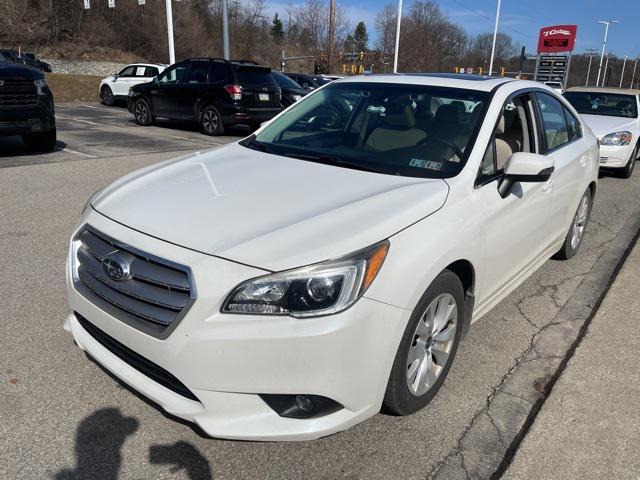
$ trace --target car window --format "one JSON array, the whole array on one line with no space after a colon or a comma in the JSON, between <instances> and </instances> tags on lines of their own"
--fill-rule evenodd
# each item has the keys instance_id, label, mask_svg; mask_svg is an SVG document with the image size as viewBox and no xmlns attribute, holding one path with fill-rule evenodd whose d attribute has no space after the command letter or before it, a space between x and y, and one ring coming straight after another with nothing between
<instances>
[{"instance_id":1,"label":"car window","mask_svg":"<svg viewBox=\"0 0 640 480\"><path fill-rule=\"evenodd\" d=\"M564 93L564 96L580 114L587 114L620 117L637 118L638 114L636 98L634 95L605 93L598 92L570 91Z\"/></svg>"},{"instance_id":2,"label":"car window","mask_svg":"<svg viewBox=\"0 0 640 480\"><path fill-rule=\"evenodd\" d=\"M259 148L276 154L311 161L326 161L330 163L345 164L388 174L432 178L447 178L456 175L462 170L475 136L476 127L481 123L489 93L479 91L421 85L349 82L331 84L295 104L281 116L268 125L251 141L246 144L249 148ZM434 96L449 101L473 102L473 114L464 115L456 105L443 104L433 119L430 114L429 102Z\"/></svg>"},{"instance_id":3,"label":"car window","mask_svg":"<svg viewBox=\"0 0 640 480\"><path fill-rule=\"evenodd\" d=\"M193 62L187 76L186 83L192 84L207 83L208 79L209 62L197 61L199 62Z\"/></svg>"},{"instance_id":4,"label":"car window","mask_svg":"<svg viewBox=\"0 0 640 480\"><path fill-rule=\"evenodd\" d=\"M290 78L278 72L272 72L277 84L282 88L299 89L300 85L298 84Z\"/></svg>"},{"instance_id":5,"label":"car window","mask_svg":"<svg viewBox=\"0 0 640 480\"><path fill-rule=\"evenodd\" d=\"M133 77L135 74L136 66L128 66L121 70L119 74L119 77Z\"/></svg>"},{"instance_id":6,"label":"car window","mask_svg":"<svg viewBox=\"0 0 640 480\"><path fill-rule=\"evenodd\" d=\"M219 62L212 62L211 67L211 81L216 82L223 81L227 79L227 68L225 63Z\"/></svg>"},{"instance_id":7,"label":"car window","mask_svg":"<svg viewBox=\"0 0 640 480\"><path fill-rule=\"evenodd\" d=\"M248 68L242 67L237 69L238 81L240 84L247 85L272 85L276 83L272 76L270 69L262 68Z\"/></svg>"},{"instance_id":8,"label":"car window","mask_svg":"<svg viewBox=\"0 0 640 480\"><path fill-rule=\"evenodd\" d=\"M577 138L582 138L582 133L581 126L579 122L576 118L567 108L563 106L563 108L567 124L567 129L568 141L571 141Z\"/></svg>"},{"instance_id":9,"label":"car window","mask_svg":"<svg viewBox=\"0 0 640 480\"><path fill-rule=\"evenodd\" d=\"M143 77L145 76L146 68L145 66L138 66L136 67L135 76L138 77Z\"/></svg>"},{"instance_id":10,"label":"car window","mask_svg":"<svg viewBox=\"0 0 640 480\"><path fill-rule=\"evenodd\" d=\"M188 66L184 64L180 64L169 68L163 72L159 78L159 83L166 83L170 84L177 83L183 83L184 79Z\"/></svg>"},{"instance_id":11,"label":"car window","mask_svg":"<svg viewBox=\"0 0 640 480\"><path fill-rule=\"evenodd\" d=\"M567 125L564 113L564 108L559 100L545 93L537 92L536 96L542 120L544 135L548 150L552 150L560 147L568 142L569 138L567 129Z\"/></svg>"},{"instance_id":12,"label":"car window","mask_svg":"<svg viewBox=\"0 0 640 480\"><path fill-rule=\"evenodd\" d=\"M141 75L139 76L146 77L154 77L158 75L158 70L156 67L152 67L146 66L148 67L144 67L144 69Z\"/></svg>"}]
</instances>

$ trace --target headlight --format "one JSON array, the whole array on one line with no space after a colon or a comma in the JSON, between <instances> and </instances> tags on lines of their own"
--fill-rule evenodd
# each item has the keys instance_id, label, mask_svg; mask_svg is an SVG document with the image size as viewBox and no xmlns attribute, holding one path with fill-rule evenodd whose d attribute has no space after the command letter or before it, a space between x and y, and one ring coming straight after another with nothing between
<instances>
[{"instance_id":1,"label":"headlight","mask_svg":"<svg viewBox=\"0 0 640 480\"><path fill-rule=\"evenodd\" d=\"M103 189L101 188L92 194L89 198L85 203L83 207L81 215L84 215L90 206L92 201L101 193Z\"/></svg>"},{"instance_id":2,"label":"headlight","mask_svg":"<svg viewBox=\"0 0 640 480\"><path fill-rule=\"evenodd\" d=\"M376 277L386 257L389 247L389 242L385 241L342 258L253 279L239 285L226 300L221 311L227 313L270 315L289 315L295 317L307 317L331 314L345 310L361 297Z\"/></svg>"},{"instance_id":3,"label":"headlight","mask_svg":"<svg viewBox=\"0 0 640 480\"><path fill-rule=\"evenodd\" d=\"M43 79L34 80L34 82L35 86L39 87L43 87L47 86L47 83L46 79L43 78Z\"/></svg>"},{"instance_id":4,"label":"headlight","mask_svg":"<svg viewBox=\"0 0 640 480\"><path fill-rule=\"evenodd\" d=\"M629 145L632 139L632 134L627 131L622 131L609 134L603 137L600 143L601 145L620 146L624 146Z\"/></svg>"}]
</instances>

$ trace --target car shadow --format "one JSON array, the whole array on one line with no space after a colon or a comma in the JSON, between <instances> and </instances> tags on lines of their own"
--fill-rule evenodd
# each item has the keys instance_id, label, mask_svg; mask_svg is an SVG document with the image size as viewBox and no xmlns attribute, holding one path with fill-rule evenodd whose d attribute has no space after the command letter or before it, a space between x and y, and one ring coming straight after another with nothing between
<instances>
[{"instance_id":1,"label":"car shadow","mask_svg":"<svg viewBox=\"0 0 640 480\"><path fill-rule=\"evenodd\" d=\"M58 140L54 149L53 150L41 152L32 150L26 147L19 135L12 136L0 137L0 158L5 157L15 157L36 155L41 156L49 155L63 150L67 145L65 142Z\"/></svg>"},{"instance_id":2,"label":"car shadow","mask_svg":"<svg viewBox=\"0 0 640 480\"><path fill-rule=\"evenodd\" d=\"M190 132L201 133L198 124L193 122L185 122L163 119L156 119L152 126L162 128ZM236 136L241 137L245 137L253 131L249 127L240 125L233 127L226 127L224 135ZM128 119L129 124L137 125L134 119L132 117Z\"/></svg>"}]
</instances>

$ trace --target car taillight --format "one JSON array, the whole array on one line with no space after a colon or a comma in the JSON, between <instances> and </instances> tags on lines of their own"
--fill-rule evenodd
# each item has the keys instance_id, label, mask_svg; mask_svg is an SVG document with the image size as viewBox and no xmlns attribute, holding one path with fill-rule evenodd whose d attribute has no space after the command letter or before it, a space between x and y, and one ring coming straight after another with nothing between
<instances>
[{"instance_id":1,"label":"car taillight","mask_svg":"<svg viewBox=\"0 0 640 480\"><path fill-rule=\"evenodd\" d=\"M242 87L238 85L228 85L224 87L226 91L230 94L231 98L235 101L241 100L242 98Z\"/></svg>"}]
</instances>

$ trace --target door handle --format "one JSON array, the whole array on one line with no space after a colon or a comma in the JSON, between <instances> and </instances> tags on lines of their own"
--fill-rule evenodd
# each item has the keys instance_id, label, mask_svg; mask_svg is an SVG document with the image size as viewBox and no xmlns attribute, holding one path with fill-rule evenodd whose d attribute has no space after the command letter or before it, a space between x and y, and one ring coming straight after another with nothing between
<instances>
[{"instance_id":1,"label":"door handle","mask_svg":"<svg viewBox=\"0 0 640 480\"><path fill-rule=\"evenodd\" d=\"M585 167L587 163L588 157L585 153L585 155L582 155L579 161L580 166Z\"/></svg>"}]
</instances>

